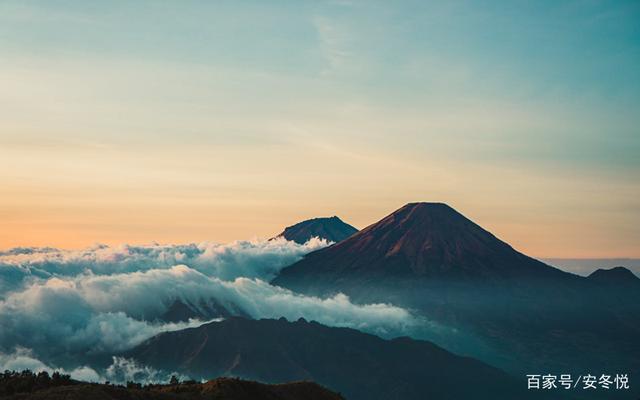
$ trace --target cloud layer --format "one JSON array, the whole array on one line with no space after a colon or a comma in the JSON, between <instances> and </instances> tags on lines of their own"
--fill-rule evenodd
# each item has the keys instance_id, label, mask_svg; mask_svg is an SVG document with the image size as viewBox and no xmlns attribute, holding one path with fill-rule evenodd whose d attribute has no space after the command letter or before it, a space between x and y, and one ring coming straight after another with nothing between
<instances>
[{"instance_id":1,"label":"cloud layer","mask_svg":"<svg viewBox=\"0 0 640 400\"><path fill-rule=\"evenodd\" d=\"M5 354L3 364L16 366L18 362L62 366L72 371L86 365L88 361L115 355L158 333L201 324L199 320L177 323L165 323L161 316L177 301L196 307L219 306L234 314L240 314L255 318L286 318L292 321L301 317L328 325L351 327L386 336L404 335L418 323L407 310L386 304L355 305L343 294L324 299L300 295L266 282L283 267L294 262L308 252L327 245L324 241L314 239L303 246L280 239L271 241L242 241L225 245L211 244L175 246L123 246L116 248L98 246L80 251L22 248L0 253L0 353Z\"/></svg>"},{"instance_id":2,"label":"cloud layer","mask_svg":"<svg viewBox=\"0 0 640 400\"><path fill-rule=\"evenodd\" d=\"M50 248L36 248L30 247L14 248L0 253L0 300L7 291L19 289L30 282L53 277L70 277L82 274L107 275L144 271L154 269L168 269L176 265L186 265L206 275L224 280L232 280L238 277L257 278L269 281L284 267L293 263L309 252L319 249L328 245L327 241L315 238L302 245L280 238L272 240L259 240L237 241L226 244L209 243L178 245L151 245L141 246L123 245L116 247L97 245L88 249L73 251Z\"/></svg>"}]
</instances>

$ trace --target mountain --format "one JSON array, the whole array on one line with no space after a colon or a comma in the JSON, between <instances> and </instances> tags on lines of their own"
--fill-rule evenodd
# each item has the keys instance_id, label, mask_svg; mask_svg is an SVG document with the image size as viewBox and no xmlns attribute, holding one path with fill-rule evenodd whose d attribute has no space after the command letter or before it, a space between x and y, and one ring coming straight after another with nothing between
<instances>
[{"instance_id":1,"label":"mountain","mask_svg":"<svg viewBox=\"0 0 640 400\"><path fill-rule=\"evenodd\" d=\"M501 371L476 360L457 356L429 342L403 338L387 340L351 329L328 327L315 322L276 320L251 320L238 317L233 317L221 322L214 322L195 328L159 334L123 355L147 365L166 370L176 370L197 379L218 376L233 376L273 383L295 380L312 380L342 393L350 400L367 400L476 398L478 390L492 394L492 399L510 399L527 397L521 383Z\"/></svg>"},{"instance_id":2,"label":"mountain","mask_svg":"<svg viewBox=\"0 0 640 400\"><path fill-rule=\"evenodd\" d=\"M282 270L272 283L304 294L326 296L341 292L346 294L356 303L390 303L412 310L440 328L427 333L428 339L459 354L469 355L517 374L529 373L533 370L559 370L582 373L602 368L602 360L607 360L607 365L622 370L636 370L640 365L640 307L640 290L626 290L621 294L611 286L598 284L595 280L564 272L522 254L449 206L441 203L410 203L339 243L308 254L301 260Z\"/></svg>"},{"instance_id":3,"label":"mountain","mask_svg":"<svg viewBox=\"0 0 640 400\"><path fill-rule=\"evenodd\" d=\"M357 229L346 223L336 216L325 218L316 218L307 220L288 227L276 237L283 237L288 240L301 244L306 243L310 238L317 237L336 243L342 241L357 232Z\"/></svg>"},{"instance_id":4,"label":"mountain","mask_svg":"<svg viewBox=\"0 0 640 400\"><path fill-rule=\"evenodd\" d=\"M446 280L468 281L479 280L487 282L509 279L538 279L542 278L563 279L575 279L573 276L520 253L449 206L442 203L411 203L335 245L310 253L300 261L282 270L272 283L303 292L313 292L319 284L327 286L353 280L363 283L388 279L425 280L433 281Z\"/></svg>"},{"instance_id":5,"label":"mountain","mask_svg":"<svg viewBox=\"0 0 640 400\"><path fill-rule=\"evenodd\" d=\"M72 380L65 376L53 379L45 373L34 374L28 371L18 373L8 371L0 374L0 398L10 400L33 400L40 399L81 400L92 399L115 400L203 400L208 399L231 400L345 400L342 396L311 382L297 382L274 385L229 378L220 378L201 383L193 381L162 385L142 385L131 383L125 387L116 385L88 383Z\"/></svg>"},{"instance_id":6,"label":"mountain","mask_svg":"<svg viewBox=\"0 0 640 400\"><path fill-rule=\"evenodd\" d=\"M241 316L247 316L246 312L231 302L222 303L214 298L205 300L201 300L198 304L194 304L185 300L179 299L174 300L164 313L158 319L164 322L184 322L190 319L210 320L216 318L224 318L232 315Z\"/></svg>"},{"instance_id":7,"label":"mountain","mask_svg":"<svg viewBox=\"0 0 640 400\"><path fill-rule=\"evenodd\" d=\"M625 286L630 285L640 285L640 279L628 269L620 266L608 269L598 269L588 276L588 279L601 284L617 285L621 285Z\"/></svg>"},{"instance_id":8,"label":"mountain","mask_svg":"<svg viewBox=\"0 0 640 400\"><path fill-rule=\"evenodd\" d=\"M202 307L197 307L180 299L176 299L160 317L159 320L166 322L182 322L187 321L190 319L196 319L205 320L222 317L225 317L229 315L228 311L223 307L212 307L208 306Z\"/></svg>"}]
</instances>

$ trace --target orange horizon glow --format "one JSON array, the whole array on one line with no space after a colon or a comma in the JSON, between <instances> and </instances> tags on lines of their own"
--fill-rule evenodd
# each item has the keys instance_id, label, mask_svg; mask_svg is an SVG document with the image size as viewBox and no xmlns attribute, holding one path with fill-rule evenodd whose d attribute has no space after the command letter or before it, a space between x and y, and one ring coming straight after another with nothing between
<instances>
[{"instance_id":1,"label":"orange horizon glow","mask_svg":"<svg viewBox=\"0 0 640 400\"><path fill-rule=\"evenodd\" d=\"M244 208L237 220L230 217L232 209L229 205L227 211L216 213L211 207L192 208L192 217L197 223L174 222L171 217L176 215L175 210L163 213L161 209L131 210L125 213L118 212L114 214L98 213L91 217L81 218L84 222L77 225L50 220L46 225L37 220L30 222L22 220L11 229L11 238L2 231L0 235L0 251L15 247L52 247L60 249L77 250L100 244L105 244L113 247L123 245L180 244L210 242L226 243L238 240L267 239L280 233L285 227L310 218L337 215L344 221L360 229L378 221L395 209L382 210L380 206L370 205L367 209L351 210L347 207L341 207L344 212L308 212L292 204L275 212L275 207L268 209L257 206L251 209ZM536 258L553 258L582 259L640 258L632 245L627 251L604 252L596 250L586 251L581 247L579 252L572 249L571 245L591 243L598 245L599 237L590 236L587 231L549 223L530 225L525 222L504 221L491 223L490 219L499 220L504 217L486 213L484 217L475 218L458 207L460 212L521 252ZM558 237L549 233L563 231L575 231L575 235L561 242L550 244L548 239ZM370 213L379 215L371 218Z\"/></svg>"},{"instance_id":2,"label":"orange horizon glow","mask_svg":"<svg viewBox=\"0 0 640 400\"><path fill-rule=\"evenodd\" d=\"M544 169L537 171L477 164L472 161L452 162L443 157L425 160L408 155L385 154L373 149L357 153L345 153L332 148L274 147L265 153L262 148L217 146L199 148L191 146L159 147L143 149L129 146L79 147L57 144L46 147L16 145L4 147L0 163L0 219L0 248L27 246L48 246L66 248L81 248L97 243L111 244L176 243L209 241L224 242L276 235L286 226L312 217L337 215L359 229L374 223L408 202L421 201L445 202L523 253L540 257L589 258L639 257L636 235L626 233L639 229L635 225L634 203L640 196L639 189L625 182L605 182L596 176L585 178L574 173L562 173Z\"/></svg>"}]
</instances>

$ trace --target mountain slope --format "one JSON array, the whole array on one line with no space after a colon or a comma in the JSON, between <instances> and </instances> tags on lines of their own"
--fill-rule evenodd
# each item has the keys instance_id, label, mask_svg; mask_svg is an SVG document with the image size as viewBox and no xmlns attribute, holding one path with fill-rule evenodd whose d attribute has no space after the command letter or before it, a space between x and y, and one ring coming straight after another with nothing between
<instances>
[{"instance_id":1,"label":"mountain slope","mask_svg":"<svg viewBox=\"0 0 640 400\"><path fill-rule=\"evenodd\" d=\"M288 240L301 244L306 243L310 238L317 237L335 243L342 241L357 232L357 229L346 223L336 216L325 218L316 218L307 220L288 227L276 237L283 237Z\"/></svg>"},{"instance_id":2,"label":"mountain slope","mask_svg":"<svg viewBox=\"0 0 640 400\"><path fill-rule=\"evenodd\" d=\"M240 318L231 318L225 321L207 324L197 328L161 334L147 341L124 355L147 365L164 369L176 369L195 378L228 375L268 382L281 382L293 380L312 380L344 394L349 400L368 399L388 400L472 398L480 387L495 399L511 399L518 395L522 387L512 378L501 371L475 360L454 355L428 342L402 338L389 341L351 329L327 327L314 322L277 320L251 320Z\"/></svg>"}]
</instances>

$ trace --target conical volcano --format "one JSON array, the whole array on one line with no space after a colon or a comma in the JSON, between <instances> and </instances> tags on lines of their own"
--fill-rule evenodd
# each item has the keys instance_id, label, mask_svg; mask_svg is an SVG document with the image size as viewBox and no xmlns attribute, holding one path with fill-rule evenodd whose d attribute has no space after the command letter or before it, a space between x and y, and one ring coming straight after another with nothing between
<instances>
[{"instance_id":1,"label":"conical volcano","mask_svg":"<svg viewBox=\"0 0 640 400\"><path fill-rule=\"evenodd\" d=\"M282 270L273 283L301 293L324 296L342 292L360 304L388 303L404 307L436 323L436 328L429 331L434 342L460 353L470 355L520 374L532 369L557 369L575 372L598 368L604 359L622 369L634 370L640 349L636 339L640 330L638 307L638 290L618 284L602 284L597 276L586 278L558 270L519 252L449 206L439 203L410 203L339 243L311 253L296 263ZM582 340L588 351L576 350L575 343ZM470 336L466 339L456 338L456 331ZM617 275L630 275L622 271L613 271Z\"/></svg>"},{"instance_id":2,"label":"conical volcano","mask_svg":"<svg viewBox=\"0 0 640 400\"><path fill-rule=\"evenodd\" d=\"M465 280L475 279L496 280L523 277L563 276L565 273L518 252L508 245L446 204L440 203L410 203L334 246L311 253L295 264L284 269L274 283L285 286L305 286L304 281L308 279L321 279L328 282L359 278L364 280L398 278L444 280L456 279Z\"/></svg>"}]
</instances>

